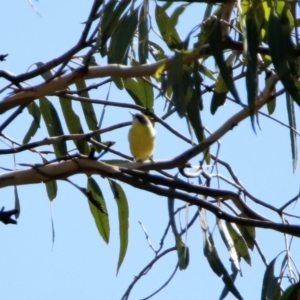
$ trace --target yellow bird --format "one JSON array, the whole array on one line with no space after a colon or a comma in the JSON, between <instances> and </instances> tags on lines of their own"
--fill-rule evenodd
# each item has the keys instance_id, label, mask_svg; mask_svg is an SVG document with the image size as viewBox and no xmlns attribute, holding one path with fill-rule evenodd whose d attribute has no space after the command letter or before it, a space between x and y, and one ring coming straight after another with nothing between
<instances>
[{"instance_id":1,"label":"yellow bird","mask_svg":"<svg viewBox=\"0 0 300 300\"><path fill-rule=\"evenodd\" d=\"M155 137L156 133L150 120L142 113L138 113L134 114L130 112L133 118L132 122L132 126L129 131L128 138L132 155L136 161L144 161L148 160L152 155L154 151L155 145Z\"/></svg>"}]
</instances>

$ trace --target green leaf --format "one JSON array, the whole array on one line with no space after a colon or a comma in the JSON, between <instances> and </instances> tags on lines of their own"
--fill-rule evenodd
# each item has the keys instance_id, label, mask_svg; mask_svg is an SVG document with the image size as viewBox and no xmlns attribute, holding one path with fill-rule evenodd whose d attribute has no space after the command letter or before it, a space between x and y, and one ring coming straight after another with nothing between
<instances>
[{"instance_id":1,"label":"green leaf","mask_svg":"<svg viewBox=\"0 0 300 300\"><path fill-rule=\"evenodd\" d=\"M280 21L280 20L273 7L270 15L268 35L268 41L273 64L278 75L283 85L286 90L297 104L300 105L300 95L294 79L292 76L291 66L292 65L288 63L293 61L294 53L294 47L289 34L284 28Z\"/></svg>"},{"instance_id":2,"label":"green leaf","mask_svg":"<svg viewBox=\"0 0 300 300\"><path fill-rule=\"evenodd\" d=\"M226 100L226 97L229 90L221 74L219 72L214 90L210 109L211 109L211 113L214 114L220 106L223 106ZM236 57L235 52L232 52L228 57L226 60L226 64L229 69L230 74L232 74L231 70L234 59Z\"/></svg>"},{"instance_id":3,"label":"green leaf","mask_svg":"<svg viewBox=\"0 0 300 300\"><path fill-rule=\"evenodd\" d=\"M97 122L97 119L94 108L92 103L86 102L80 102L86 122L88 126L89 130L94 131L99 129ZM76 85L77 90L84 90L86 89L86 85L85 81L80 81L75 83ZM88 91L84 91L79 94L81 96L86 98L90 98ZM96 141L101 142L101 138L100 135L94 135L93 137Z\"/></svg>"},{"instance_id":4,"label":"green leaf","mask_svg":"<svg viewBox=\"0 0 300 300\"><path fill-rule=\"evenodd\" d=\"M267 102L267 106L268 114L271 115L274 113L276 106L276 100L275 98L272 100Z\"/></svg>"},{"instance_id":5,"label":"green leaf","mask_svg":"<svg viewBox=\"0 0 300 300\"><path fill-rule=\"evenodd\" d=\"M275 85L272 91L273 100L267 102L267 108L269 115L273 114L275 110L276 106L276 96L275 98L276 91L276 87ZM262 56L264 63L264 67L266 67L266 68L270 65L272 61L271 62L271 57L267 55L263 56ZM270 78L272 74L270 71L266 70L265 71L265 84L267 84L269 79Z\"/></svg>"},{"instance_id":6,"label":"green leaf","mask_svg":"<svg viewBox=\"0 0 300 300\"><path fill-rule=\"evenodd\" d=\"M196 136L199 143L204 140L205 136L201 119L199 103L199 99L194 89L193 91L193 95L188 104L186 107L186 111L188 116L188 120L189 120L192 126Z\"/></svg>"},{"instance_id":7,"label":"green leaf","mask_svg":"<svg viewBox=\"0 0 300 300\"><path fill-rule=\"evenodd\" d=\"M138 40L138 47L139 61L142 65L143 64L147 63L149 49L148 40L148 35L149 31L148 24L148 16L147 5L143 4L141 7L139 17L139 22L138 29L139 33Z\"/></svg>"},{"instance_id":8,"label":"green leaf","mask_svg":"<svg viewBox=\"0 0 300 300\"><path fill-rule=\"evenodd\" d=\"M199 107L200 110L203 110L204 106L203 105L202 93L201 88L201 84L203 81L203 79L200 73L199 74L200 64L197 60L195 63L194 61L194 66L192 72L192 76L194 87L193 92L193 96L191 97L196 97Z\"/></svg>"},{"instance_id":9,"label":"green leaf","mask_svg":"<svg viewBox=\"0 0 300 300\"><path fill-rule=\"evenodd\" d=\"M35 121L32 121L32 122L28 130L23 139L22 144L27 144L35 134L37 132L38 128L37 123L36 125Z\"/></svg>"},{"instance_id":10,"label":"green leaf","mask_svg":"<svg viewBox=\"0 0 300 300\"><path fill-rule=\"evenodd\" d=\"M72 101L71 100L60 97L59 99L62 110L65 120L67 126L70 133L73 134L82 134L83 132L82 125L81 127L80 119L77 114L73 111L72 105ZM83 154L88 155L90 151L88 144L85 140L74 140L74 144L75 144L79 152Z\"/></svg>"},{"instance_id":11,"label":"green leaf","mask_svg":"<svg viewBox=\"0 0 300 300\"><path fill-rule=\"evenodd\" d=\"M228 91L227 85L225 83L221 75L219 73L213 94L213 97L212 97L210 109L212 115L213 114L214 115L217 110L220 106L223 106L226 101L226 98Z\"/></svg>"},{"instance_id":12,"label":"green leaf","mask_svg":"<svg viewBox=\"0 0 300 300\"><path fill-rule=\"evenodd\" d=\"M286 100L288 116L289 123L290 129L290 137L292 154L293 166L293 172L295 172L297 166L298 156L297 137L297 135L295 131L293 130L296 130L296 120L294 107L293 102L290 96L291 95L286 94Z\"/></svg>"},{"instance_id":13,"label":"green leaf","mask_svg":"<svg viewBox=\"0 0 300 300\"><path fill-rule=\"evenodd\" d=\"M21 210L19 198L17 188L17 186L14 186L14 190L15 202L14 208L19 211L15 214L15 218L18 219L20 215Z\"/></svg>"},{"instance_id":14,"label":"green leaf","mask_svg":"<svg viewBox=\"0 0 300 300\"><path fill-rule=\"evenodd\" d=\"M104 198L100 189L96 181L91 177L88 178L87 187L87 191L91 196L94 202L88 201L90 210L100 235L107 244L109 243L110 231L109 220L108 215L103 212L103 211L107 211L106 204ZM97 205L95 205L94 201L95 201ZM99 209L100 206L103 209Z\"/></svg>"},{"instance_id":15,"label":"green leaf","mask_svg":"<svg viewBox=\"0 0 300 300\"><path fill-rule=\"evenodd\" d=\"M181 237L178 232L176 225L174 211L174 202L175 202L173 198L168 198L168 209L170 224L175 240L178 258L178 265L180 270L184 270L188 267L189 261L189 250L188 248L182 240Z\"/></svg>"},{"instance_id":16,"label":"green leaf","mask_svg":"<svg viewBox=\"0 0 300 300\"><path fill-rule=\"evenodd\" d=\"M41 75L44 79L45 80L49 80L52 76L52 74L50 70L48 70L48 71L41 74ZM36 64L37 68L43 67L45 64L42 62L37 62Z\"/></svg>"},{"instance_id":17,"label":"green leaf","mask_svg":"<svg viewBox=\"0 0 300 300\"><path fill-rule=\"evenodd\" d=\"M185 77L183 65L183 54L178 52L175 52L175 57L174 55L173 63L169 71L168 72L168 78L169 82L172 86L173 91L172 100L175 106L176 110L178 114L181 118L184 116L186 109L186 102L187 104L186 94Z\"/></svg>"},{"instance_id":18,"label":"green leaf","mask_svg":"<svg viewBox=\"0 0 300 300\"><path fill-rule=\"evenodd\" d=\"M239 256L243 258L250 266L251 264L251 259L248 248L247 244L244 238L236 225L233 223L226 222L226 225L230 235L231 235L231 237L234 242L235 248Z\"/></svg>"},{"instance_id":19,"label":"green leaf","mask_svg":"<svg viewBox=\"0 0 300 300\"><path fill-rule=\"evenodd\" d=\"M155 60L158 61L163 60L167 58L167 56L164 51L162 47L161 47L157 44L152 41L149 41L150 48L150 52Z\"/></svg>"},{"instance_id":20,"label":"green leaf","mask_svg":"<svg viewBox=\"0 0 300 300\"><path fill-rule=\"evenodd\" d=\"M176 241L176 246L178 257L178 265L180 270L186 270L189 264L189 249L183 241L182 241L180 237L178 238L177 236Z\"/></svg>"},{"instance_id":21,"label":"green leaf","mask_svg":"<svg viewBox=\"0 0 300 300\"><path fill-rule=\"evenodd\" d=\"M40 110L37 104L33 101L27 106L28 112L32 115L33 119L33 120L22 142L23 144L27 144L30 140L35 134L40 126L40 122L41 114Z\"/></svg>"},{"instance_id":22,"label":"green leaf","mask_svg":"<svg viewBox=\"0 0 300 300\"><path fill-rule=\"evenodd\" d=\"M135 80L131 78L126 78L128 79L124 79L124 85L126 90L132 98L137 105L144 107L150 110L151 111L153 111L153 106L154 98L153 89L151 85L146 82L142 81L144 80L138 77L136 81Z\"/></svg>"},{"instance_id":23,"label":"green leaf","mask_svg":"<svg viewBox=\"0 0 300 300\"><path fill-rule=\"evenodd\" d=\"M209 264L211 268L219 277L223 275L226 271L226 270L223 264L220 259L216 248L215 248L212 236L209 232L208 230L208 226L205 214L205 212L202 208L200 217L202 233L204 246L204 254L207 259Z\"/></svg>"},{"instance_id":24,"label":"green leaf","mask_svg":"<svg viewBox=\"0 0 300 300\"><path fill-rule=\"evenodd\" d=\"M218 227L223 241L227 248L230 254L231 259L230 260L232 263L234 267L234 271L238 271L241 272L240 264L239 261L239 257L236 250L235 245L233 241L226 225L224 221L220 219L218 219L217 222Z\"/></svg>"},{"instance_id":25,"label":"green leaf","mask_svg":"<svg viewBox=\"0 0 300 300\"><path fill-rule=\"evenodd\" d=\"M46 182L45 182L47 193L49 200L52 201L56 198L57 194L57 184L56 180L51 180Z\"/></svg>"},{"instance_id":26,"label":"green leaf","mask_svg":"<svg viewBox=\"0 0 300 300\"><path fill-rule=\"evenodd\" d=\"M139 94L141 98L144 105L142 106L148 109L149 111L153 111L154 101L154 97L153 88L151 84L151 80L150 77L146 77L145 79L147 79L150 83L148 83L141 78L139 77L137 78L137 82L139 89Z\"/></svg>"},{"instance_id":27,"label":"green leaf","mask_svg":"<svg viewBox=\"0 0 300 300\"><path fill-rule=\"evenodd\" d=\"M120 249L118 262L117 269L117 274L125 257L127 249L128 243L128 236L129 220L128 222L129 216L129 210L126 196L122 188L119 184L112 180L108 179L109 183L118 207L119 224L120 244Z\"/></svg>"},{"instance_id":28,"label":"green leaf","mask_svg":"<svg viewBox=\"0 0 300 300\"><path fill-rule=\"evenodd\" d=\"M49 136L53 137L54 136L60 136L64 135L64 133L61 124L60 119L55 108L49 100L45 97L41 97L39 100L40 106L40 110L43 118L46 125ZM67 148L66 143L63 139L61 142L53 144L54 149L56 157L61 157L67 155Z\"/></svg>"},{"instance_id":29,"label":"green leaf","mask_svg":"<svg viewBox=\"0 0 300 300\"><path fill-rule=\"evenodd\" d=\"M222 292L219 298L220 299L225 299L228 294L229 290L228 285L230 285L232 290L237 291L234 285L231 284L231 282L234 282L237 276L238 272L237 270L233 270L235 271L230 275L229 275L231 279L232 280L227 280L229 279L224 277L223 282L225 282L227 283L224 287ZM239 293L238 291L238 294L240 297Z\"/></svg>"},{"instance_id":30,"label":"green leaf","mask_svg":"<svg viewBox=\"0 0 300 300\"><path fill-rule=\"evenodd\" d=\"M181 5L177 7L176 7L174 11L170 17L170 19L169 24L170 28L175 28L178 23L178 20L180 16L185 10L185 9L187 6L187 4L183 4Z\"/></svg>"},{"instance_id":31,"label":"green leaf","mask_svg":"<svg viewBox=\"0 0 300 300\"><path fill-rule=\"evenodd\" d=\"M233 279L227 272L222 276L223 283L224 282L226 286L226 287L237 299L242 300L243 300L243 298L240 294L236 287L235 287Z\"/></svg>"},{"instance_id":32,"label":"green leaf","mask_svg":"<svg viewBox=\"0 0 300 300\"><path fill-rule=\"evenodd\" d=\"M178 33L173 25L174 21L173 19L173 22L166 12L165 9L158 5L156 5L155 14L156 22L163 39L167 45L171 50L177 49L179 50L183 49L183 43L180 38L178 34Z\"/></svg>"},{"instance_id":33,"label":"green leaf","mask_svg":"<svg viewBox=\"0 0 300 300\"><path fill-rule=\"evenodd\" d=\"M127 59L129 48L132 42L138 23L138 9L134 9L129 15L124 15L119 21L116 28L113 33L110 44L108 56L109 58L109 63L117 63L127 65Z\"/></svg>"},{"instance_id":34,"label":"green leaf","mask_svg":"<svg viewBox=\"0 0 300 300\"><path fill-rule=\"evenodd\" d=\"M92 103L86 102L80 102L86 122L90 131L91 129L92 131L97 130L99 129L97 125L97 119L95 111ZM86 90L87 87L85 81L80 81L75 83L76 87L78 91L82 90ZM84 91L79 93L79 97L80 96L87 98L90 98L88 91Z\"/></svg>"},{"instance_id":35,"label":"green leaf","mask_svg":"<svg viewBox=\"0 0 300 300\"><path fill-rule=\"evenodd\" d=\"M210 70L202 64L199 64L199 72L200 72L205 76L209 78L210 80L215 81L215 79L211 70Z\"/></svg>"},{"instance_id":36,"label":"green leaf","mask_svg":"<svg viewBox=\"0 0 300 300\"><path fill-rule=\"evenodd\" d=\"M57 194L57 189L58 191L57 184L56 180L49 180L44 182L46 187L47 195L49 200L52 201L56 198ZM44 164L47 164L49 162L44 158L42 156L42 160Z\"/></svg>"},{"instance_id":37,"label":"green leaf","mask_svg":"<svg viewBox=\"0 0 300 300\"><path fill-rule=\"evenodd\" d=\"M254 247L255 237L256 236L255 229L254 227L239 225L237 225L241 233L241 234L244 238L246 242L249 249L253 250ZM241 214L238 216L245 218L247 218L247 216Z\"/></svg>"},{"instance_id":38,"label":"green leaf","mask_svg":"<svg viewBox=\"0 0 300 300\"><path fill-rule=\"evenodd\" d=\"M105 4L104 9L102 14L102 18L100 27L102 40L101 43L101 54L104 55L105 51L102 49L105 44L107 41L111 36L113 32L116 28L116 25L119 21L120 17L130 3L130 1L110 1Z\"/></svg>"},{"instance_id":39,"label":"green leaf","mask_svg":"<svg viewBox=\"0 0 300 300\"><path fill-rule=\"evenodd\" d=\"M274 275L274 268L276 260L276 258L269 263L269 264L266 269L264 276L262 290L261 296L261 300L270 299L275 300L280 299L280 285L277 278Z\"/></svg>"},{"instance_id":40,"label":"green leaf","mask_svg":"<svg viewBox=\"0 0 300 300\"><path fill-rule=\"evenodd\" d=\"M247 61L246 78L246 83L248 103L249 110L250 114L251 124L255 133L255 126L254 119L256 111L255 110L255 105L258 92L258 83L257 72L258 66L257 51L259 44L259 39L258 30L255 18L255 11L256 9L252 6L249 10L246 17L246 32L247 40L246 57Z\"/></svg>"},{"instance_id":41,"label":"green leaf","mask_svg":"<svg viewBox=\"0 0 300 300\"><path fill-rule=\"evenodd\" d=\"M208 35L208 39L212 52L212 53L219 68L222 77L232 95L239 104L241 101L235 86L234 83L231 72L228 67L224 59L223 53L223 49L221 48L222 42L222 26L221 21L215 18L211 18L210 21L205 24L205 32L206 30Z\"/></svg>"},{"instance_id":42,"label":"green leaf","mask_svg":"<svg viewBox=\"0 0 300 300\"><path fill-rule=\"evenodd\" d=\"M280 298L280 300L299 300L300 298L300 283L298 282L288 287L283 293Z\"/></svg>"}]
</instances>

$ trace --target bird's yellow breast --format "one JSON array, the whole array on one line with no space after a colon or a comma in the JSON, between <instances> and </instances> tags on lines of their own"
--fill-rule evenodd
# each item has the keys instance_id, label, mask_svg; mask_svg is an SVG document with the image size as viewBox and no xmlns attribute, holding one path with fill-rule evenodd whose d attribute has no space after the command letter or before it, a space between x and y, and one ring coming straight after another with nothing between
<instances>
[{"instance_id":1,"label":"bird's yellow breast","mask_svg":"<svg viewBox=\"0 0 300 300\"><path fill-rule=\"evenodd\" d=\"M149 157L153 154L155 146L155 131L152 125L146 125L138 123L137 124L133 124L129 132L128 139L129 139L130 149L132 154L136 161L144 161L149 159Z\"/></svg>"}]
</instances>

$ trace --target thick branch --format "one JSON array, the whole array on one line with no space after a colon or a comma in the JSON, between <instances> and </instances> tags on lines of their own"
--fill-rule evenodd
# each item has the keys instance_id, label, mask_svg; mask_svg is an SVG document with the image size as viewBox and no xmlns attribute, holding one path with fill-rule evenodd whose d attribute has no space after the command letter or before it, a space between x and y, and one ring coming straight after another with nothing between
<instances>
[{"instance_id":1,"label":"thick branch","mask_svg":"<svg viewBox=\"0 0 300 300\"><path fill-rule=\"evenodd\" d=\"M245 226L251 226L270 229L300 237L300 227L295 225L279 224L268 220L256 214L252 215L252 210L243 211L255 219L250 219L233 216L223 210L218 206L206 201L200 199L185 192L175 190L173 184L174 180L166 179L160 176L161 182L169 188L161 188L156 184L151 184L156 180L154 175L148 174L148 181L127 174L116 166L112 166L102 162L89 159L78 158L67 161L53 164L38 166L34 166L30 169L26 170L18 170L0 175L0 187L38 183L55 179L64 179L76 174L83 174L90 175L95 174L119 180L137 188L142 189L161 196L171 197L175 199L180 199L186 202L208 210L214 214L219 218ZM206 193L210 196L210 189L199 189L200 193ZM215 191L211 188L212 198ZM193 184L188 187L193 188ZM194 188L202 188L198 186ZM167 184L166 180L169 180ZM183 187L179 185L181 189Z\"/></svg>"},{"instance_id":2,"label":"thick branch","mask_svg":"<svg viewBox=\"0 0 300 300\"><path fill-rule=\"evenodd\" d=\"M112 64L110 65L85 68L82 67L77 69L66 75L57 78L51 81L19 92L6 98L0 102L0 115L8 110L20 105L27 105L35 99L52 94L58 91L66 89L70 85L82 80L106 77L119 77L124 78L150 76L153 75L160 66L164 65L165 69L169 69L173 62L173 58L168 59L150 64L141 65L136 67ZM202 57L211 55L211 51L210 46L206 45L196 49L190 54L186 55L184 59L184 63L189 64ZM230 39L223 40L222 48L225 49L243 50L243 43L233 41ZM258 48L259 52L265 52L265 48L261 47L262 49Z\"/></svg>"}]
</instances>

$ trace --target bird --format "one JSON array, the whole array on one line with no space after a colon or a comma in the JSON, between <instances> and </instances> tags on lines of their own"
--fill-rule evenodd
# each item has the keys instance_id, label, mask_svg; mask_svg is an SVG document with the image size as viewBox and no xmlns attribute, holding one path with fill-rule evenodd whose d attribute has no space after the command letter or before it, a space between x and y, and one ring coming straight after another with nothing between
<instances>
[{"instance_id":1,"label":"bird","mask_svg":"<svg viewBox=\"0 0 300 300\"><path fill-rule=\"evenodd\" d=\"M155 140L156 132L151 122L144 114L140 113L134 113L130 112L132 115L132 125L129 131L128 138L131 153L135 161L142 162L149 160L152 156L155 148Z\"/></svg>"}]
</instances>

